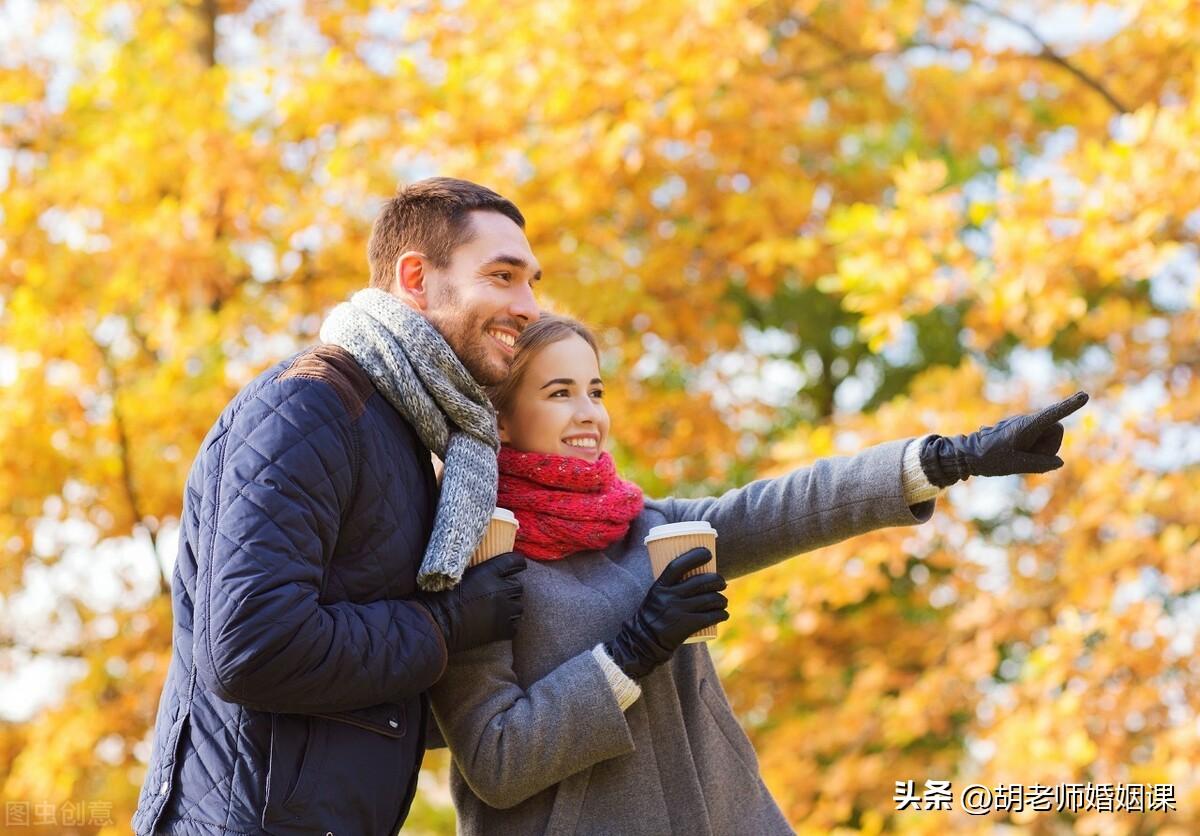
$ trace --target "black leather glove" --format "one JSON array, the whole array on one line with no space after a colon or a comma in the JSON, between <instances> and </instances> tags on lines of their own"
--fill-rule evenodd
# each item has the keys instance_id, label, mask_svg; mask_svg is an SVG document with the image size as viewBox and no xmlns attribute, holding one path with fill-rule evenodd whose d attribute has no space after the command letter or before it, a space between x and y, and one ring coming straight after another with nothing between
<instances>
[{"instance_id":1,"label":"black leather glove","mask_svg":"<svg viewBox=\"0 0 1200 836\"><path fill-rule=\"evenodd\" d=\"M939 487L945 487L974 475L991 476L1046 472L1062 467L1063 461L1057 455L1065 432L1058 422L1083 406L1090 397L1082 391L1035 414L1011 417L967 435L951 437L933 436L927 439L920 450L920 463L929 481Z\"/></svg>"},{"instance_id":2,"label":"black leather glove","mask_svg":"<svg viewBox=\"0 0 1200 836\"><path fill-rule=\"evenodd\" d=\"M466 570L460 583L452 589L440 592L418 592L413 598L428 609L444 636L449 654L512 637L523 611L523 584L518 576L526 567L526 557L518 552L508 552Z\"/></svg>"},{"instance_id":3,"label":"black leather glove","mask_svg":"<svg viewBox=\"0 0 1200 836\"><path fill-rule=\"evenodd\" d=\"M615 638L605 643L604 648L617 665L632 679L643 677L668 660L683 641L697 631L728 619L727 598L719 592L727 586L725 580L716 572L703 573L681 580L684 574L703 565L711 559L711 553L706 548L696 548L684 553L670 562L649 590L635 615L623 625Z\"/></svg>"}]
</instances>

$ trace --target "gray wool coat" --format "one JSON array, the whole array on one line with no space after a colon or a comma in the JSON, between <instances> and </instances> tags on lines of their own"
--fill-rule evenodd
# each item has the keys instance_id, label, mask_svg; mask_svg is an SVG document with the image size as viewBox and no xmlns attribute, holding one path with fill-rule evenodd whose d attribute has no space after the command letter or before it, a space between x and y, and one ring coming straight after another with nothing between
<instances>
[{"instance_id":1,"label":"gray wool coat","mask_svg":"<svg viewBox=\"0 0 1200 836\"><path fill-rule=\"evenodd\" d=\"M757 481L716 498L650 500L622 540L601 551L583 551L551 563L530 560L523 575L525 610L515 638L455 655L431 694L434 715L453 757L451 784L460 834L577 834L759 836L793 832L761 780L755 752L735 718L704 643L681 645L671 660L640 681L641 696L623 712L593 647L614 635L638 607L653 578L643 538L653 525L689 520L707 520L718 532L718 570L730 580L793 556L877 528L925 522L933 514L935 499L909 506L901 477L906 439L880 444L852 457L828 457L780 478Z\"/></svg>"}]
</instances>

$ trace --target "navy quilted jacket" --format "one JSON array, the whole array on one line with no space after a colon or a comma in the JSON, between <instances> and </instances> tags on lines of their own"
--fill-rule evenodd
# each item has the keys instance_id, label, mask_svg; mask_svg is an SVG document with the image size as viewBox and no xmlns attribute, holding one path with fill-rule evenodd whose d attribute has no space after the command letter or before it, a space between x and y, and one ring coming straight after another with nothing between
<instances>
[{"instance_id":1,"label":"navy quilted jacket","mask_svg":"<svg viewBox=\"0 0 1200 836\"><path fill-rule=\"evenodd\" d=\"M318 345L287 359L260 375L237 395L205 439L187 480L178 556L173 575L174 651L158 710L150 765L133 822L137 834L329 834L355 836L396 833L411 803L423 750L428 703L424 693L445 671L446 651L442 635L424 608L409 600L432 525L437 491L428 451L345 350Z\"/></svg>"}]
</instances>

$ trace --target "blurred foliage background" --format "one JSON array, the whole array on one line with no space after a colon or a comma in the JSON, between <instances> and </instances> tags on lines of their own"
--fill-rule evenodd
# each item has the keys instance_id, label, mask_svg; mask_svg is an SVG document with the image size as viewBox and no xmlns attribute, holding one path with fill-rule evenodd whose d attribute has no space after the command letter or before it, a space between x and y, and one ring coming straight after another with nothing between
<instances>
[{"instance_id":1,"label":"blurred foliage background","mask_svg":"<svg viewBox=\"0 0 1200 836\"><path fill-rule=\"evenodd\" d=\"M594 324L603 339L619 465L651 494L705 494L893 437L964 432L1085 388L1094 399L1068 426L1063 469L1048 476L981 480L951 488L926 526L877 533L794 559L733 585L731 619L713 653L772 790L801 833L1192 833L1200 831L1197 629L1200 624L1200 239L1200 5L1192 0L792 0L559 0L555 2L300 0L0 0L0 742L0 801L41 806L63 833L128 833L170 645L169 580L186 469L224 403L260 369L313 341L326 310L366 282L365 242L377 205L400 183L438 173L482 181L518 202L545 273L542 302ZM1173 783L1178 810L1166 813L896 812L896 781L972 783ZM442 752L431 756L407 833L453 833ZM86 803L90 820L71 826L60 805Z\"/></svg>"}]
</instances>

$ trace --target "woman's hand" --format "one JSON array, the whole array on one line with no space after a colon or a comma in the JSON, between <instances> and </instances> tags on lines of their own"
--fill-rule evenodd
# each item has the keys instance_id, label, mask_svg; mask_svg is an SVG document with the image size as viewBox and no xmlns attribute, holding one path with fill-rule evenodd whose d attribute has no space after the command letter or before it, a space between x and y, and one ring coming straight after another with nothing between
<instances>
[{"instance_id":1,"label":"woman's hand","mask_svg":"<svg viewBox=\"0 0 1200 836\"><path fill-rule=\"evenodd\" d=\"M926 440L920 452L920 463L929 481L939 487L945 487L973 475L992 476L1047 472L1061 467L1064 463L1057 455L1065 432L1059 421L1081 408L1090 398L1084 391L1078 393L1035 414L1010 417L993 426L983 428L971 434L952 437L932 436Z\"/></svg>"},{"instance_id":2,"label":"woman's hand","mask_svg":"<svg viewBox=\"0 0 1200 836\"><path fill-rule=\"evenodd\" d=\"M670 658L682 642L695 632L728 619L727 598L720 593L726 586L725 580L716 572L703 573L684 579L683 575L707 563L712 557L708 549L699 548L688 551L671 561L648 591L637 613L624 624L615 638L603 645L613 661L631 678L639 679Z\"/></svg>"}]
</instances>

